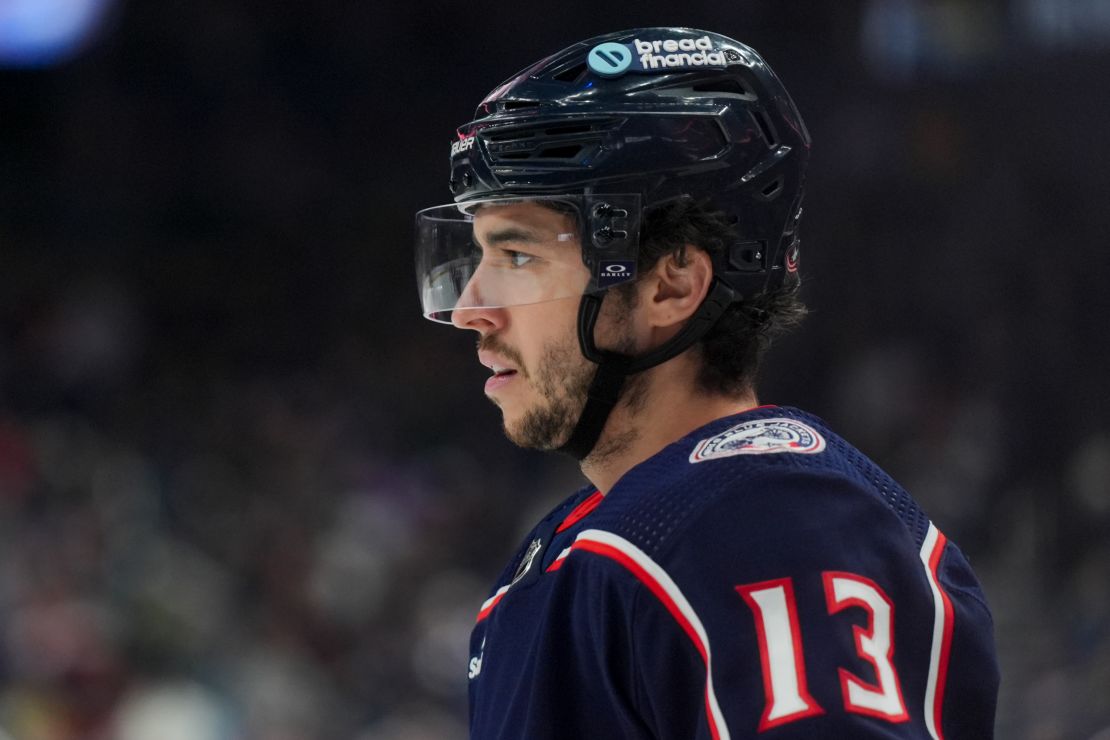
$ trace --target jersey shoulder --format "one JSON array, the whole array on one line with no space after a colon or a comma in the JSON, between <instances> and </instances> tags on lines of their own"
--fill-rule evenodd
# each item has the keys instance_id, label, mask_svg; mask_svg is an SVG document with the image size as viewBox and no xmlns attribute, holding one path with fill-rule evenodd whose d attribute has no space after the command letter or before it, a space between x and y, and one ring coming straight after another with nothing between
<instances>
[{"instance_id":1,"label":"jersey shoulder","mask_svg":"<svg viewBox=\"0 0 1110 740\"><path fill-rule=\"evenodd\" d=\"M654 558L667 551L677 541L701 541L705 533L719 530L722 522L729 523L724 535L733 540L742 537L772 543L786 531L797 533L812 527L828 528L836 522L846 527L879 526L918 549L924 543L930 520L909 493L866 456L835 433L819 418L790 407L765 407L715 421L671 445L624 476L589 523L632 542Z\"/></svg>"},{"instance_id":2,"label":"jersey shoulder","mask_svg":"<svg viewBox=\"0 0 1110 740\"><path fill-rule=\"evenodd\" d=\"M539 553L537 545L547 544L557 529L566 529L594 509L600 501L600 495L595 487L591 485L580 488L549 511L525 536L517 548L515 556L511 558L495 582L491 594L506 584L517 581L522 572L530 567L532 558Z\"/></svg>"}]
</instances>

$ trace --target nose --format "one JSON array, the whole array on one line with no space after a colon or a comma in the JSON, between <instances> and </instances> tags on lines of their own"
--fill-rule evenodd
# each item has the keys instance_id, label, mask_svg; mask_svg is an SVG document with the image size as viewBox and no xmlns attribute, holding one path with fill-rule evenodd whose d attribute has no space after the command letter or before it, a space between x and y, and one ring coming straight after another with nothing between
<instances>
[{"instance_id":1,"label":"nose","mask_svg":"<svg viewBox=\"0 0 1110 740\"><path fill-rule=\"evenodd\" d=\"M451 313L451 320L453 325L460 329L468 329L478 331L483 337L504 327L507 316L504 308L484 306L478 279L480 272L476 272L467 283L456 304L456 308Z\"/></svg>"}]
</instances>

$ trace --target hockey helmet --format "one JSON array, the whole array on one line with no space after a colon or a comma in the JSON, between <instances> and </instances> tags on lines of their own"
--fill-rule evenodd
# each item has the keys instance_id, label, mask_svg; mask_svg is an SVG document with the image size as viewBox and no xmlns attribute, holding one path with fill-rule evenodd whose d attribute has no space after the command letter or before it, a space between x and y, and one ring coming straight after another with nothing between
<instances>
[{"instance_id":1,"label":"hockey helmet","mask_svg":"<svg viewBox=\"0 0 1110 740\"><path fill-rule=\"evenodd\" d=\"M469 305L511 305L599 291L634 278L643 211L686 197L725 213L735 225L736 240L714 258L715 274L733 291L733 302L778 284L798 263L796 231L810 140L799 113L779 79L754 49L720 34L686 28L668 27L627 30L586 40L535 63L496 87L479 105L472 121L460 127L450 147L450 188L456 203L423 210L417 216L417 271L425 316L449 322L451 310ZM463 293L482 260L481 250L472 234L473 218L483 207L521 201L538 198L574 214L568 229L549 237L579 243L584 275L564 281L560 290L533 291L490 279L480 297Z\"/></svg>"}]
</instances>

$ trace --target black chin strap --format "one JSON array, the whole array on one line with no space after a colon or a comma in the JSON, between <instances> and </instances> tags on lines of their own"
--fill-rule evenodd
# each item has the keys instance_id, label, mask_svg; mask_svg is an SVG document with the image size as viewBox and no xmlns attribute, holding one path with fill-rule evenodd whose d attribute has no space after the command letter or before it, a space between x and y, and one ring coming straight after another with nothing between
<instances>
[{"instance_id":1,"label":"black chin strap","mask_svg":"<svg viewBox=\"0 0 1110 740\"><path fill-rule=\"evenodd\" d=\"M578 336L580 348L585 357L598 365L589 389L582 413L569 439L559 450L579 460L584 459L594 449L610 414L618 402L628 376L658 365L680 354L703 337L731 304L737 300L737 293L719 278L714 278L707 296L693 316L677 334L659 347L643 355L636 357L598 349L594 341L594 331L605 293L584 295L580 303L578 315Z\"/></svg>"}]
</instances>

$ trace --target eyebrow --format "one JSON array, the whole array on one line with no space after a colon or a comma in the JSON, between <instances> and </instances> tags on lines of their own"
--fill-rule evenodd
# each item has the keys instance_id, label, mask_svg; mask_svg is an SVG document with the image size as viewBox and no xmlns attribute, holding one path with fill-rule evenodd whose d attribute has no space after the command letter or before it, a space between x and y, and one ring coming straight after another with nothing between
<instances>
[{"instance_id":1,"label":"eyebrow","mask_svg":"<svg viewBox=\"0 0 1110 740\"><path fill-rule=\"evenodd\" d=\"M495 230L488 232L481 237L479 241L484 244L491 247L510 242L517 243L536 244L540 244L546 241L534 232L524 228L515 226Z\"/></svg>"}]
</instances>

